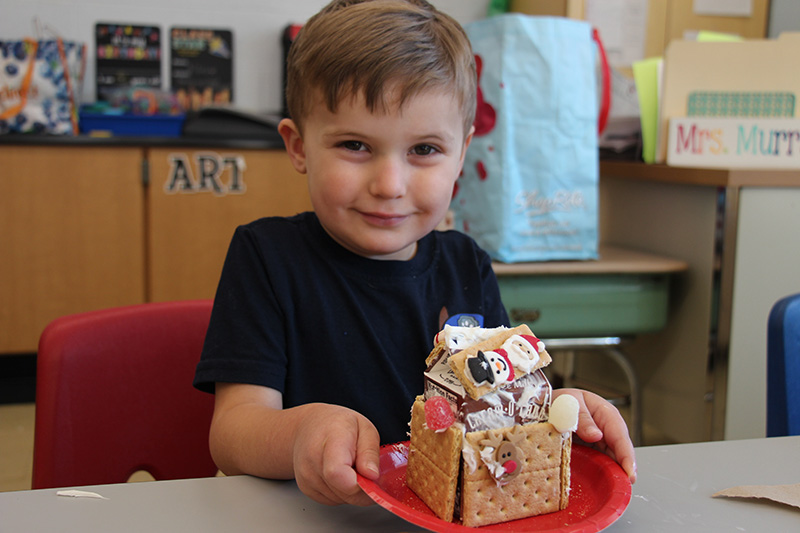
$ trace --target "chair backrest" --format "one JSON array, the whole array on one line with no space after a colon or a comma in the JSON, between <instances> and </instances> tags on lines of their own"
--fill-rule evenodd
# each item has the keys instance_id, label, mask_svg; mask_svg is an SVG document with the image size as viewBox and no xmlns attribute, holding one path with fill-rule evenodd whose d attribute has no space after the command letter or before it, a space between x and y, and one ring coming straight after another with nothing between
<instances>
[{"instance_id":1,"label":"chair backrest","mask_svg":"<svg viewBox=\"0 0 800 533\"><path fill-rule=\"evenodd\" d=\"M195 367L199 359L211 312L211 299L143 304L84 313L58 318L46 327L40 339L37 364L36 412L34 446L33 489L126 482L134 472L145 470L158 480L214 476L216 469L209 452L208 435L213 408L213 396L195 390L192 385Z\"/></svg>"},{"instance_id":2,"label":"chair backrest","mask_svg":"<svg viewBox=\"0 0 800 533\"><path fill-rule=\"evenodd\" d=\"M767 436L800 435L800 293L783 298L775 303L770 312L768 320L767 351Z\"/></svg>"}]
</instances>

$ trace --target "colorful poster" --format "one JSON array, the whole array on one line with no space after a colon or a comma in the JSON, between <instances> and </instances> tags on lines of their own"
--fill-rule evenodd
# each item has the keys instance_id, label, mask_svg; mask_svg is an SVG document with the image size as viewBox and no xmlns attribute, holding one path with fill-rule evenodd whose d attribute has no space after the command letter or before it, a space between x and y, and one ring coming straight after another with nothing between
<instances>
[{"instance_id":1,"label":"colorful poster","mask_svg":"<svg viewBox=\"0 0 800 533\"><path fill-rule=\"evenodd\" d=\"M171 68L171 90L176 96L180 105L187 110L194 110L211 105L224 105L233 102L233 43L232 32L228 30L176 27L172 27L170 32Z\"/></svg>"},{"instance_id":2,"label":"colorful poster","mask_svg":"<svg viewBox=\"0 0 800 533\"><path fill-rule=\"evenodd\" d=\"M161 88L161 33L159 27L122 24L98 23L95 27L96 59L96 87L98 100L108 101L115 90L133 87Z\"/></svg>"}]
</instances>

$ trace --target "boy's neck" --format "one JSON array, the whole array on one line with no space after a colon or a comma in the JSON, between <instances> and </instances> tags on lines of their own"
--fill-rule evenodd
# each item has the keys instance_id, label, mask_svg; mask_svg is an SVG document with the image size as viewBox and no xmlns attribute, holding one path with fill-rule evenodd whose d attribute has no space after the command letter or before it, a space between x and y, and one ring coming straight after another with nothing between
<instances>
[{"instance_id":1,"label":"boy's neck","mask_svg":"<svg viewBox=\"0 0 800 533\"><path fill-rule=\"evenodd\" d=\"M331 232L320 221L320 225L325 233L339 246L361 257L372 260L391 261L409 261L415 257L419 248L419 241L414 242L412 246L407 247L402 250L393 253L371 256L356 252L346 246Z\"/></svg>"}]
</instances>

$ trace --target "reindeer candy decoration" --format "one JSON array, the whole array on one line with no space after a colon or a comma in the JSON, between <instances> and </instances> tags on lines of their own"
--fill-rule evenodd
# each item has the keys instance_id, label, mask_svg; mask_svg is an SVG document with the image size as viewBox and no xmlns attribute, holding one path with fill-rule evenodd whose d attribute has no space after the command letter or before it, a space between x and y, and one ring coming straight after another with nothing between
<instances>
[{"instance_id":1,"label":"reindeer candy decoration","mask_svg":"<svg viewBox=\"0 0 800 533\"><path fill-rule=\"evenodd\" d=\"M522 458L519 447L525 439L525 434L518 425L514 431L504 436L500 434L494 434L480 442L481 448L481 458L499 484L504 485L518 476L521 471L523 456Z\"/></svg>"}]
</instances>

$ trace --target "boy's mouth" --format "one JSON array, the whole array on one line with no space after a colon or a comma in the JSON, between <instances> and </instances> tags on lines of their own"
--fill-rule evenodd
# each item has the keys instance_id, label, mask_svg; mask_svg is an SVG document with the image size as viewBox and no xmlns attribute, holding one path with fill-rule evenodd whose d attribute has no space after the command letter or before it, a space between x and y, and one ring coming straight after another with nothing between
<instances>
[{"instance_id":1,"label":"boy's mouth","mask_svg":"<svg viewBox=\"0 0 800 533\"><path fill-rule=\"evenodd\" d=\"M376 212L360 212L363 219L368 223L372 225L384 227L391 227L399 225L408 218L408 216L399 214Z\"/></svg>"}]
</instances>

